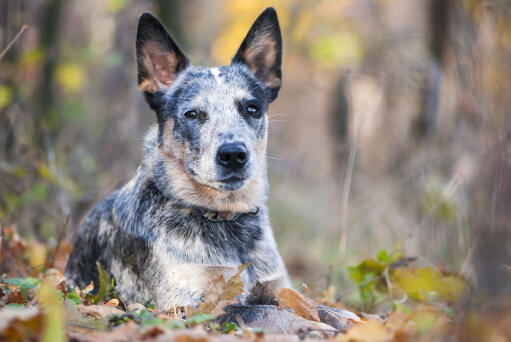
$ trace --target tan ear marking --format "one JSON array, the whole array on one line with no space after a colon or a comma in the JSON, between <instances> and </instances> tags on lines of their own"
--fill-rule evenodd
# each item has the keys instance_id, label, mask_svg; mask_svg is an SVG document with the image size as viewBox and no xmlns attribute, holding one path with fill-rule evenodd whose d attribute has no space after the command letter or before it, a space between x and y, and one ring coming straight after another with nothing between
<instances>
[{"instance_id":1,"label":"tan ear marking","mask_svg":"<svg viewBox=\"0 0 511 342\"><path fill-rule=\"evenodd\" d=\"M147 77L141 81L138 88L142 91L153 93L158 90L161 90L162 86L168 86L175 80L177 73L177 69L179 62L178 57L174 52L165 50L158 42L151 41L144 44L142 51L143 55L142 58L142 62L147 72Z\"/></svg>"}]
</instances>

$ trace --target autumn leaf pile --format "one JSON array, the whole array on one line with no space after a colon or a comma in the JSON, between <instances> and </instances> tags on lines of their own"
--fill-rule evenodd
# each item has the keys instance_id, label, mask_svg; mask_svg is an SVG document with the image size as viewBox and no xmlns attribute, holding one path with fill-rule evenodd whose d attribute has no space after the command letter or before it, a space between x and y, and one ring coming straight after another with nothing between
<instances>
[{"instance_id":1,"label":"autumn leaf pile","mask_svg":"<svg viewBox=\"0 0 511 342\"><path fill-rule=\"evenodd\" d=\"M70 285L61 273L70 247L62 241L53 248L24 241L11 225L2 232L0 256L2 276L0 280L0 341L58 341L71 340L75 341L174 340L184 341L233 340L263 341L268 340L328 339L338 341L438 341L447 340L470 341L484 341L511 340L510 300L504 300L490 310L475 310L462 307L471 291L468 281L458 274L443 272L433 266L419 267L416 259L404 255L398 250L394 252L381 251L372 259L367 259L347 270L358 287L360 301L347 308L335 295L334 290L325 291L323 298L315 300L308 297L308 287L304 285L301 293L292 289L282 289L275 297L277 304L257 327L250 327L240 322L238 314L228 316L243 290L241 274L248 264L240 266L228 280L220 276L211 280L210 290L198 307L176 307L166 312L156 310L150 303L126 303L115 293L115 283L98 264L100 284L91 283L84 290Z\"/></svg>"}]
</instances>

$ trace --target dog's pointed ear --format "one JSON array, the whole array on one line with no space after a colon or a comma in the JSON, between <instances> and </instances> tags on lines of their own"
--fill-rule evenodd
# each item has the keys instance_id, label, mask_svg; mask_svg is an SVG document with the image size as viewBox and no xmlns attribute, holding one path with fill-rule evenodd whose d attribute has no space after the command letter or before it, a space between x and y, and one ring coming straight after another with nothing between
<instances>
[{"instance_id":1,"label":"dog's pointed ear","mask_svg":"<svg viewBox=\"0 0 511 342\"><path fill-rule=\"evenodd\" d=\"M276 11L270 6L256 19L242 43L233 59L231 64L240 63L245 64L251 71L255 77L268 86L271 91L271 96L270 101L272 101L277 97L282 81L281 63L282 59L282 38Z\"/></svg>"},{"instance_id":2,"label":"dog's pointed ear","mask_svg":"<svg viewBox=\"0 0 511 342\"><path fill-rule=\"evenodd\" d=\"M138 88L146 95L153 95L164 87L171 85L176 78L179 72L186 68L189 64L189 60L174 41L160 22L151 13L143 13L140 18L138 24L136 42L136 52L138 79Z\"/></svg>"}]
</instances>

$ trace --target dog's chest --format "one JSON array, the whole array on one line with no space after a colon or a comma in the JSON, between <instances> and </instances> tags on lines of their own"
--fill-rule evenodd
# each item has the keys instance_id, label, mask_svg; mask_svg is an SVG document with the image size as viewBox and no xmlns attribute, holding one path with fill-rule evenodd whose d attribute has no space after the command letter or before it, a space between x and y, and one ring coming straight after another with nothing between
<instances>
[{"instance_id":1,"label":"dog's chest","mask_svg":"<svg viewBox=\"0 0 511 342\"><path fill-rule=\"evenodd\" d=\"M156 240L155 249L161 251L174 262L181 263L202 264L220 266L229 266L242 264L249 261L248 256L256 247L263 234L259 216L247 214L230 221L213 221L199 214L175 214L168 216L163 225L159 227L159 235Z\"/></svg>"}]
</instances>

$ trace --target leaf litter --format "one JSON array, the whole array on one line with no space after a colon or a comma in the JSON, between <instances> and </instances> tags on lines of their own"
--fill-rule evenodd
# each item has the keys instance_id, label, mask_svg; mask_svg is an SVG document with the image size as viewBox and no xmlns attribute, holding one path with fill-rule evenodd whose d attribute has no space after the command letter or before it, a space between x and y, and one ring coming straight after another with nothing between
<instances>
[{"instance_id":1,"label":"leaf litter","mask_svg":"<svg viewBox=\"0 0 511 342\"><path fill-rule=\"evenodd\" d=\"M481 340L497 340L511 336L509 321L511 301L502 301L510 305L501 305L497 315L492 310L483 313L462 311L459 304L466 296L470 287L465 279L458 275L443 273L430 266L417 267L413 258L407 257L398 250L394 252L379 251L374 259L367 259L347 271L357 286L359 302L347 307L335 295L335 288L329 288L321 299L315 300L309 297L307 286L303 286L303 294L291 288L283 288L275 295L275 305L241 305L237 299L244 295L242 275L248 263L213 277L203 302L196 307L176 307L167 312L158 311L149 303L125 303L115 293L115 282L98 264L99 284L90 283L85 289L71 286L58 267L66 263L58 262L56 268L39 267L34 271L34 258L30 259L30 247L11 226L4 230L1 242L0 257L3 274L0 280L0 340L11 341L39 340L48 341L93 341L148 340L210 341L247 340L253 341L272 340L278 341L315 338L324 338L337 341L395 341L476 340L484 332ZM37 261L44 265L56 265L49 257L59 253L46 246L38 246ZM69 250L60 246L59 250ZM59 258L65 260L63 253Z\"/></svg>"}]
</instances>

